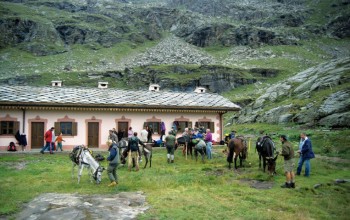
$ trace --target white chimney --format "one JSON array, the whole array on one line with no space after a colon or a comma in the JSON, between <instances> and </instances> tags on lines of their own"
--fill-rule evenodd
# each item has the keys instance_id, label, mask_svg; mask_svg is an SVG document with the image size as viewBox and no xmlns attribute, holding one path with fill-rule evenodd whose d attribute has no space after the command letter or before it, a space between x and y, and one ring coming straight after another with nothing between
<instances>
[{"instance_id":1,"label":"white chimney","mask_svg":"<svg viewBox=\"0 0 350 220\"><path fill-rule=\"evenodd\" d=\"M157 84L151 84L149 87L149 91L159 91L160 90L160 86Z\"/></svg>"},{"instance_id":2,"label":"white chimney","mask_svg":"<svg viewBox=\"0 0 350 220\"><path fill-rule=\"evenodd\" d=\"M98 82L98 88L104 88L102 89L108 88L108 82Z\"/></svg>"},{"instance_id":3,"label":"white chimney","mask_svg":"<svg viewBox=\"0 0 350 220\"><path fill-rule=\"evenodd\" d=\"M52 87L61 87L62 85L62 81L51 81Z\"/></svg>"},{"instance_id":4,"label":"white chimney","mask_svg":"<svg viewBox=\"0 0 350 220\"><path fill-rule=\"evenodd\" d=\"M196 87L195 91L193 92L200 93L205 93L206 92L206 88L202 87Z\"/></svg>"}]
</instances>

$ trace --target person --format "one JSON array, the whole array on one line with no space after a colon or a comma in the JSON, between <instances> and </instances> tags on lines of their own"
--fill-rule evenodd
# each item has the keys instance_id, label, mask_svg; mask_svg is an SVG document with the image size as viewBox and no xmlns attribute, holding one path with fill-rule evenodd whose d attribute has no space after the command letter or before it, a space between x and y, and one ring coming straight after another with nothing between
<instances>
[{"instance_id":1,"label":"person","mask_svg":"<svg viewBox=\"0 0 350 220\"><path fill-rule=\"evenodd\" d=\"M286 135L282 135L280 136L280 140L282 143L282 152L281 154L284 158L284 168L286 179L286 180L285 184L280 187L284 188L295 188L295 182L294 180L295 176L293 171L294 167L294 151L292 145L287 139Z\"/></svg>"},{"instance_id":2,"label":"person","mask_svg":"<svg viewBox=\"0 0 350 220\"><path fill-rule=\"evenodd\" d=\"M134 132L133 133L132 127L129 127L128 134L128 138L131 138L132 137Z\"/></svg>"},{"instance_id":3,"label":"person","mask_svg":"<svg viewBox=\"0 0 350 220\"><path fill-rule=\"evenodd\" d=\"M112 142L112 140L108 140L107 145L108 143L109 149L109 156L107 157L107 161L109 161L107 172L109 178L111 182L108 186L111 187L116 186L118 183L117 169L119 162L119 151L118 146L117 144Z\"/></svg>"},{"instance_id":4,"label":"person","mask_svg":"<svg viewBox=\"0 0 350 220\"><path fill-rule=\"evenodd\" d=\"M148 130L148 136L147 137L148 141L146 142L151 143L154 141L152 139L153 131L152 127L153 126L149 125Z\"/></svg>"},{"instance_id":5,"label":"person","mask_svg":"<svg viewBox=\"0 0 350 220\"><path fill-rule=\"evenodd\" d=\"M231 139L235 138L236 134L235 136L236 131L234 130L232 130L230 134L230 139Z\"/></svg>"},{"instance_id":6,"label":"person","mask_svg":"<svg viewBox=\"0 0 350 220\"><path fill-rule=\"evenodd\" d=\"M206 133L204 141L206 142L206 154L208 159L212 159L212 155L211 152L212 148L212 144L213 140L212 139L212 132L211 134L210 129L206 129Z\"/></svg>"},{"instance_id":7,"label":"person","mask_svg":"<svg viewBox=\"0 0 350 220\"><path fill-rule=\"evenodd\" d=\"M167 162L170 163L174 163L174 158L175 146L177 143L176 137L175 137L171 131L169 131L167 136L165 138L166 147L167 151Z\"/></svg>"},{"instance_id":8,"label":"person","mask_svg":"<svg viewBox=\"0 0 350 220\"><path fill-rule=\"evenodd\" d=\"M108 140L111 140L112 144L117 144L118 142L118 137L113 130L109 130L109 133Z\"/></svg>"},{"instance_id":9,"label":"person","mask_svg":"<svg viewBox=\"0 0 350 220\"><path fill-rule=\"evenodd\" d=\"M173 125L171 129L168 133L171 132L172 135L176 137L176 132L177 134L176 130L176 126Z\"/></svg>"},{"instance_id":10,"label":"person","mask_svg":"<svg viewBox=\"0 0 350 220\"><path fill-rule=\"evenodd\" d=\"M124 134L125 130L123 128L121 131L120 129L117 135L118 139L118 140L122 140L123 136L124 138Z\"/></svg>"},{"instance_id":11,"label":"person","mask_svg":"<svg viewBox=\"0 0 350 220\"><path fill-rule=\"evenodd\" d=\"M63 140L62 133L61 131L58 137L57 135L56 141L57 143L56 151L57 151L59 147L61 151L63 151L62 146L62 142L65 142L65 140Z\"/></svg>"},{"instance_id":12,"label":"person","mask_svg":"<svg viewBox=\"0 0 350 220\"><path fill-rule=\"evenodd\" d=\"M140 136L141 134L140 140L145 143L145 141L146 143L148 139L147 136L148 138L148 133L147 128L149 127L145 126L141 131Z\"/></svg>"},{"instance_id":13,"label":"person","mask_svg":"<svg viewBox=\"0 0 350 220\"><path fill-rule=\"evenodd\" d=\"M45 145L40 152L40 153L44 154L44 151L48 149L49 149L51 155L52 153L53 155L53 150L51 145L52 137L52 133L54 129L54 127L51 127L50 129L45 132L44 136L46 144Z\"/></svg>"},{"instance_id":14,"label":"person","mask_svg":"<svg viewBox=\"0 0 350 220\"><path fill-rule=\"evenodd\" d=\"M137 132L134 132L134 136L129 139L129 143L128 150L129 148L128 159L128 170L131 171L132 161L136 162L135 163L135 167L136 171L139 171L139 163L138 158L139 160L139 154L140 150L139 148L139 144L145 147L144 143L140 141L138 137L137 136Z\"/></svg>"},{"instance_id":15,"label":"person","mask_svg":"<svg viewBox=\"0 0 350 220\"><path fill-rule=\"evenodd\" d=\"M56 143L56 138L54 130L52 132L52 136L51 143L52 151L56 150L56 146L55 141Z\"/></svg>"},{"instance_id":16,"label":"person","mask_svg":"<svg viewBox=\"0 0 350 220\"><path fill-rule=\"evenodd\" d=\"M299 150L297 151L300 155L299 162L298 161L297 175L300 175L301 173L302 167L305 162L305 172L304 176L309 178L310 174L311 167L310 163L310 159L314 158L315 157L314 153L312 149L312 145L311 140L307 137L305 133L301 133L300 135L301 139L301 144L300 142Z\"/></svg>"}]
</instances>

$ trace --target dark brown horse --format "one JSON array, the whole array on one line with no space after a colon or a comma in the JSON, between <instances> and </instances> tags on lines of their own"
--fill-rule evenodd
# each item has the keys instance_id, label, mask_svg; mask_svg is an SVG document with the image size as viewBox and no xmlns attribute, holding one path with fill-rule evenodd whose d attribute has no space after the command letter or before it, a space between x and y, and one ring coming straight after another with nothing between
<instances>
[{"instance_id":1,"label":"dark brown horse","mask_svg":"<svg viewBox=\"0 0 350 220\"><path fill-rule=\"evenodd\" d=\"M278 154L274 157L274 152L275 148L274 144L272 140L269 136L262 136L264 137L259 137L256 143L256 149L259 155L259 168L261 168L261 160L263 160L263 170L265 173L266 165L268 166L268 171L270 174L271 175L275 173L276 161Z\"/></svg>"},{"instance_id":2,"label":"dark brown horse","mask_svg":"<svg viewBox=\"0 0 350 220\"><path fill-rule=\"evenodd\" d=\"M228 148L229 150L227 158L227 162L229 163L229 169L231 169L231 164L233 161L233 157L234 159L234 164L236 170L237 168L237 163L236 165L237 158L239 155L240 163L240 167L242 167L242 161L246 159L247 155L247 148L245 139L242 137L238 137L231 139L228 143Z\"/></svg>"}]
</instances>

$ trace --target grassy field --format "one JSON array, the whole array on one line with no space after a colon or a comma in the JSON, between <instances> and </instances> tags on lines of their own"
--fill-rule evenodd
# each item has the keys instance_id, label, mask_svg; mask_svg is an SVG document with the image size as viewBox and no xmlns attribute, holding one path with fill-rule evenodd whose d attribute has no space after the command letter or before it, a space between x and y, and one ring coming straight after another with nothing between
<instances>
[{"instance_id":1,"label":"grassy field","mask_svg":"<svg viewBox=\"0 0 350 220\"><path fill-rule=\"evenodd\" d=\"M85 172L79 185L70 177L71 163L66 152L54 155L28 154L1 154L0 159L0 196L0 215L4 216L20 211L23 203L28 202L40 194L49 192L64 193L97 194L114 194L126 191L144 191L151 208L138 219L334 219L348 219L350 212L348 208L350 200L350 183L334 184L334 179L350 179L349 163L317 159L312 160L311 178L296 177L296 189L284 189L280 188L284 181L281 156L277 161L277 176L270 177L258 169L258 160L252 145L249 156L244 168L240 168L236 171L227 169L226 157L222 154L223 146L214 146L214 159L204 163L190 159L185 159L179 150L175 152L175 164L166 164L166 152L164 148L154 150L152 168L142 169L138 172L128 172L126 167L120 167L118 171L120 183L117 188L106 187L109 182L105 172L103 176L102 184L96 185L89 182ZM272 189L257 189L250 186L251 181L258 181L263 184L271 185ZM323 184L320 188L314 189L314 184ZM102 162L105 167L107 162ZM103 156L108 154L104 151Z\"/></svg>"}]
</instances>

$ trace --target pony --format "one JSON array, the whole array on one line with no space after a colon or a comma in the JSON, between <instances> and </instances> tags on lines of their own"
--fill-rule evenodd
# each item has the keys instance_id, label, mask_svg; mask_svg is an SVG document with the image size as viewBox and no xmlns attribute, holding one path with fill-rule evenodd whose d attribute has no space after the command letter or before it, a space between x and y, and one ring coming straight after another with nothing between
<instances>
[{"instance_id":1,"label":"pony","mask_svg":"<svg viewBox=\"0 0 350 220\"><path fill-rule=\"evenodd\" d=\"M74 167L78 165L79 166L78 177L78 185L80 182L81 176L84 168L86 167L89 171L89 174L91 182L93 182L92 178L93 179L95 180L97 184L101 183L102 174L105 169L105 168L100 166L100 164L96 161L92 155L92 154L88 148L83 145L81 146L76 146L70 154L69 156L73 163L72 170L72 178L74 178Z\"/></svg>"},{"instance_id":2,"label":"pony","mask_svg":"<svg viewBox=\"0 0 350 220\"><path fill-rule=\"evenodd\" d=\"M183 148L182 152L185 157L186 153L188 154L186 155L191 155L191 159L193 156L193 147L196 145L192 143L192 137L191 139L192 134L191 136L184 136L177 138L178 147L179 146L183 146Z\"/></svg>"},{"instance_id":3,"label":"pony","mask_svg":"<svg viewBox=\"0 0 350 220\"><path fill-rule=\"evenodd\" d=\"M128 155L128 138L122 138L118 143L119 152L121 152L120 155L120 160L122 165L125 165L126 163L126 159Z\"/></svg>"},{"instance_id":4,"label":"pony","mask_svg":"<svg viewBox=\"0 0 350 220\"><path fill-rule=\"evenodd\" d=\"M247 151L246 140L242 137L235 137L237 138L230 139L228 143L228 149L229 151L227 155L227 161L229 164L229 169L231 169L231 163L233 163L233 157L234 159L234 166L236 170L237 168L237 163L236 165L237 158L239 155L240 163L240 167L242 167L242 161L246 159L247 157L248 152Z\"/></svg>"},{"instance_id":5,"label":"pony","mask_svg":"<svg viewBox=\"0 0 350 220\"><path fill-rule=\"evenodd\" d=\"M144 170L145 169L149 161L149 166L151 169L152 157L152 152L153 144L144 144L143 148L142 146L142 151L146 161L144 166Z\"/></svg>"},{"instance_id":6,"label":"pony","mask_svg":"<svg viewBox=\"0 0 350 220\"><path fill-rule=\"evenodd\" d=\"M266 166L267 164L268 168L268 171L270 175L275 174L276 161L278 156L278 151L277 154L274 158L274 153L275 147L271 137L267 136L262 136L257 139L256 146L256 151L258 152L259 156L259 168L261 168L261 160L263 160L263 172L265 172Z\"/></svg>"}]
</instances>

